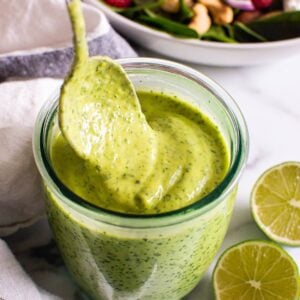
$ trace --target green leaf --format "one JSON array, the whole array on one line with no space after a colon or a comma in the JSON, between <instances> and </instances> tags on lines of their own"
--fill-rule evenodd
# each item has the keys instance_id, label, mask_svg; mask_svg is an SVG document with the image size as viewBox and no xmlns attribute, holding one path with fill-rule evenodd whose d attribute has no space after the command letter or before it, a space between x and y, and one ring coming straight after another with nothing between
<instances>
[{"instance_id":1,"label":"green leaf","mask_svg":"<svg viewBox=\"0 0 300 300\"><path fill-rule=\"evenodd\" d=\"M230 24L226 24L225 26L224 24L224 29L227 34L228 37L234 40L235 40L234 35L234 30L232 25Z\"/></svg>"},{"instance_id":2,"label":"green leaf","mask_svg":"<svg viewBox=\"0 0 300 300\"><path fill-rule=\"evenodd\" d=\"M200 37L203 39L207 40L223 42L228 43L236 43L236 42L233 38L228 35L222 26L212 25L208 31Z\"/></svg>"},{"instance_id":3,"label":"green leaf","mask_svg":"<svg viewBox=\"0 0 300 300\"><path fill-rule=\"evenodd\" d=\"M268 40L263 36L259 34L250 28L249 28L248 24L246 25L240 22L235 22L233 26L234 34L234 38L239 42L264 42Z\"/></svg>"},{"instance_id":4,"label":"green leaf","mask_svg":"<svg viewBox=\"0 0 300 300\"><path fill-rule=\"evenodd\" d=\"M144 10L156 8L160 6L163 1L162 0L160 1L154 1L141 4L138 4L132 7L120 9L119 12L121 14L127 17L132 18L133 18L134 14L141 12L145 11Z\"/></svg>"},{"instance_id":5,"label":"green leaf","mask_svg":"<svg viewBox=\"0 0 300 300\"><path fill-rule=\"evenodd\" d=\"M284 12L277 15L262 19L256 20L248 24L247 23L248 27L266 38L267 40L272 41L288 39L293 38L300 37L300 11L293 11L291 12Z\"/></svg>"},{"instance_id":6,"label":"green leaf","mask_svg":"<svg viewBox=\"0 0 300 300\"><path fill-rule=\"evenodd\" d=\"M153 18L157 16L155 12L154 14L153 10L152 12L151 9L145 9L144 11L147 16L152 17L153 17Z\"/></svg>"},{"instance_id":7,"label":"green leaf","mask_svg":"<svg viewBox=\"0 0 300 300\"><path fill-rule=\"evenodd\" d=\"M152 26L167 32L171 34L183 37L192 38L199 38L199 37L198 33L194 30L182 24L157 15L154 15L153 12L151 16L145 16L143 15L138 17L137 20L148 25Z\"/></svg>"},{"instance_id":8,"label":"green leaf","mask_svg":"<svg viewBox=\"0 0 300 300\"><path fill-rule=\"evenodd\" d=\"M190 19L194 16L194 13L192 9L187 6L185 0L179 0L179 18L181 22L183 22Z\"/></svg>"}]
</instances>

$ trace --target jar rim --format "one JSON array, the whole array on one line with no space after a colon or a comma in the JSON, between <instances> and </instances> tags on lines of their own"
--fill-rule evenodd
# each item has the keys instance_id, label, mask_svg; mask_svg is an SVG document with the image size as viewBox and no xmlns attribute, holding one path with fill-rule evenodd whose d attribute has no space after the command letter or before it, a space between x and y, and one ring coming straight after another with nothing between
<instances>
[{"instance_id":1,"label":"jar rim","mask_svg":"<svg viewBox=\"0 0 300 300\"><path fill-rule=\"evenodd\" d=\"M58 91L43 105L37 117L34 130L33 145L33 150L36 163L40 173L43 178L52 189L63 195L66 200L71 204L76 204L94 213L116 218L122 220L126 219L131 221L136 220L140 222L151 219L163 219L181 216L197 211L199 213L206 211L209 207L217 205L218 200L221 196L226 197L231 191L236 184L245 166L248 155L249 147L249 140L247 127L243 116L238 106L231 96L218 84L208 77L200 72L194 69L178 63L160 59L138 57L140 58L128 58L116 60L125 68L133 67L161 70L168 72L172 72L194 81L213 94L222 105L230 117L236 136L237 150L232 160L231 165L224 178L210 193L194 202L184 207L174 210L157 214L131 214L109 210L92 204L75 194L58 179L47 158L45 147L45 142L43 138L46 129L45 123L50 124L57 106ZM49 111L53 112L49 123Z\"/></svg>"}]
</instances>

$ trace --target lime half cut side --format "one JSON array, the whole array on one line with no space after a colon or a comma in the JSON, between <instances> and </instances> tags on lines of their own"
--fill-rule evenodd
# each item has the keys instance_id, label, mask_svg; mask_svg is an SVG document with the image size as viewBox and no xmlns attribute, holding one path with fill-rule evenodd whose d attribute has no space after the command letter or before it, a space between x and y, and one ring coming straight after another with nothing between
<instances>
[{"instance_id":1,"label":"lime half cut side","mask_svg":"<svg viewBox=\"0 0 300 300\"><path fill-rule=\"evenodd\" d=\"M255 221L264 233L271 239L277 242L293 246L300 246L300 162L287 162L273 167L265 172L257 181L253 189L251 197L251 203L252 213Z\"/></svg>"},{"instance_id":2,"label":"lime half cut side","mask_svg":"<svg viewBox=\"0 0 300 300\"><path fill-rule=\"evenodd\" d=\"M219 260L213 274L213 280L216 300L298 300L299 294L299 278L298 268L296 264L286 251L272 242L262 241L247 241L226 250Z\"/></svg>"}]
</instances>

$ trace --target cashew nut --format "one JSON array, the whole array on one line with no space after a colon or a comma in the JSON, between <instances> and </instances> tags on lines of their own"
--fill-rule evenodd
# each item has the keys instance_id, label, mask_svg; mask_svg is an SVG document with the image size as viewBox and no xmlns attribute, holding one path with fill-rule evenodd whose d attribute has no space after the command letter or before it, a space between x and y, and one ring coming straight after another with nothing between
<instances>
[{"instance_id":1,"label":"cashew nut","mask_svg":"<svg viewBox=\"0 0 300 300\"><path fill-rule=\"evenodd\" d=\"M220 0L197 0L201 3L206 6L208 10L212 16L215 24L223 25L228 24L232 22L234 17L233 9L228 5L224 3Z\"/></svg>"},{"instance_id":2,"label":"cashew nut","mask_svg":"<svg viewBox=\"0 0 300 300\"><path fill-rule=\"evenodd\" d=\"M193 6L193 10L195 14L192 20L188 26L196 31L201 35L208 31L211 25L211 20L208 13L208 9L202 4L198 3Z\"/></svg>"},{"instance_id":3,"label":"cashew nut","mask_svg":"<svg viewBox=\"0 0 300 300\"><path fill-rule=\"evenodd\" d=\"M179 10L179 0L166 0L162 3L161 8L161 9L165 11L165 12L172 13L177 13ZM189 7L191 7L193 3L192 0L184 0L186 5Z\"/></svg>"}]
</instances>

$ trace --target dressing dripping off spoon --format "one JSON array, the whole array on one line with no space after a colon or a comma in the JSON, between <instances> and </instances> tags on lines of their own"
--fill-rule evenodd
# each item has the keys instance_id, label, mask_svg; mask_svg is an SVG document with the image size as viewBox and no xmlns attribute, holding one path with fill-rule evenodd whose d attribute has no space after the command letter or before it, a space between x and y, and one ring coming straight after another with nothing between
<instances>
[{"instance_id":1,"label":"dressing dripping off spoon","mask_svg":"<svg viewBox=\"0 0 300 300\"><path fill-rule=\"evenodd\" d=\"M72 0L67 2L70 17L74 34L74 44L75 52L72 70L62 86L59 102L59 125L63 136L78 156L85 161L88 169L93 171L99 178L99 182L108 201L117 201L120 207L130 210L138 205L143 205L136 196L152 173L157 152L157 144L155 134L149 125L141 109L140 103L134 88L121 66L107 57L89 57L87 42L85 36L85 27L80 0Z\"/></svg>"}]
</instances>

